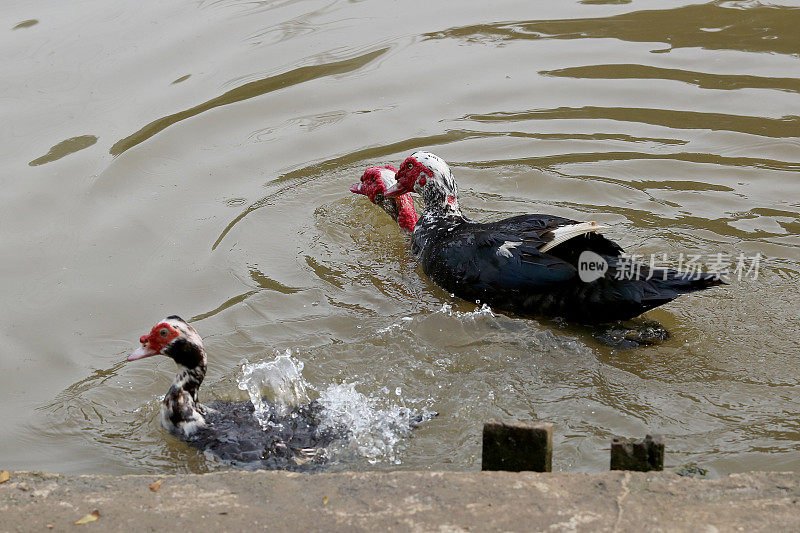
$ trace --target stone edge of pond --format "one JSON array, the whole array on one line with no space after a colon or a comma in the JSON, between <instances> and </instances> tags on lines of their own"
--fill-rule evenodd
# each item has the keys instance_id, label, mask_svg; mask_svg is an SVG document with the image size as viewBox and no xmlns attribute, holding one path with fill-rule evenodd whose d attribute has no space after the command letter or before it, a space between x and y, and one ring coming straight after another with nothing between
<instances>
[{"instance_id":1,"label":"stone edge of pond","mask_svg":"<svg viewBox=\"0 0 800 533\"><path fill-rule=\"evenodd\" d=\"M95 475L65 476L43 472L10 472L10 479L0 485L0 529L5 531L56 530L100 527L103 531L162 530L179 526L193 530L208 528L215 530L269 529L280 531L365 531L369 530L432 531L498 530L511 531L605 531L656 530L687 531L774 530L778 527L800 531L800 473L758 472L731 475L712 480L683 477L670 473L607 472L602 474L414 471L300 474L272 471L166 475ZM96 510L100 514L81 525L74 524Z\"/></svg>"}]
</instances>

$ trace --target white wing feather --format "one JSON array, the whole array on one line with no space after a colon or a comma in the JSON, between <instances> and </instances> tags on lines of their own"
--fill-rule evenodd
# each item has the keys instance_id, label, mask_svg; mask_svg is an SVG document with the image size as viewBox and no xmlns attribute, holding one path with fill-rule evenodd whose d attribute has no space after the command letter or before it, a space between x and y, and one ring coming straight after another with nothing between
<instances>
[{"instance_id":1,"label":"white wing feather","mask_svg":"<svg viewBox=\"0 0 800 533\"><path fill-rule=\"evenodd\" d=\"M567 225L558 228L551 231L553 239L538 249L541 252L545 252L566 241L578 236L593 232L597 232L602 229L606 229L610 226L600 225L593 221Z\"/></svg>"}]
</instances>

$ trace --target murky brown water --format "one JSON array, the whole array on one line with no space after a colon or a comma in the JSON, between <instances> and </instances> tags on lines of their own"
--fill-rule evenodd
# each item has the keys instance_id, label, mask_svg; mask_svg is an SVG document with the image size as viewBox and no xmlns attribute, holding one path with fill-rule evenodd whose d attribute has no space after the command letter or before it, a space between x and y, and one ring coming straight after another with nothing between
<instances>
[{"instance_id":1,"label":"murky brown water","mask_svg":"<svg viewBox=\"0 0 800 533\"><path fill-rule=\"evenodd\" d=\"M353 382L367 396L431 406L440 413L399 450L400 465L353 460L336 468L478 469L481 422L492 417L550 421L555 425L555 469L575 471L603 471L611 435L667 434L669 469L695 462L713 475L755 469L800 470L800 400L797 392L800 319L800 2L670 2L641 1L501 2L276 1L132 2L14 2L0 7L0 117L2 348L0 352L0 462L4 468L106 473L202 471L213 467L160 429L154 414L175 370L169 360L120 363L155 321L173 312L188 317L205 338L211 361L204 397L242 397L235 383L243 360L272 360L276 350L294 349L311 386ZM478 312L433 286L414 265L406 240L384 214L347 190L367 165L401 160L421 147L452 161L467 211L483 221L521 212L544 212L613 225L607 233L631 251L646 253L764 255L759 275L707 293L686 297L647 315L670 329L673 338L658 346L619 351L601 345L590 330Z\"/></svg>"}]
</instances>

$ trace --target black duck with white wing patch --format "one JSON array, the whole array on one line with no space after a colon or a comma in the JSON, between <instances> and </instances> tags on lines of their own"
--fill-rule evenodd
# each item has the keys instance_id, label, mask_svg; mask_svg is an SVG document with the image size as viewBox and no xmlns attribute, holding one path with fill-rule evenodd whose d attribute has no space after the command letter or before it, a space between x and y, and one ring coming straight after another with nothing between
<instances>
[{"instance_id":1,"label":"black duck with white wing patch","mask_svg":"<svg viewBox=\"0 0 800 533\"><path fill-rule=\"evenodd\" d=\"M525 315L555 316L586 324L629 319L674 299L680 295L723 283L717 275L696 273L691 276L669 269L650 269L644 264L632 269L620 246L597 232L605 227L593 222L582 222L544 214L520 215L496 222L480 223L472 221L461 212L458 200L458 189L449 166L441 158L427 152L416 152L404 161L396 175L397 183L385 195L392 197L413 191L423 195L425 209L413 232L412 251L418 258L426 275L446 290L466 300L485 303L493 307ZM580 256L587 251L599 259L607 269L598 277L585 282L579 274Z\"/></svg>"}]
</instances>

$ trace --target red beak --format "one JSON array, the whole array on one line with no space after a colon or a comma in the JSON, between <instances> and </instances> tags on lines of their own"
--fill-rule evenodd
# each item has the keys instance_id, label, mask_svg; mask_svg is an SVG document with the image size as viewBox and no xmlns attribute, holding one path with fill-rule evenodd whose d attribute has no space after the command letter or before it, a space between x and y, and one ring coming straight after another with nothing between
<instances>
[{"instance_id":1,"label":"red beak","mask_svg":"<svg viewBox=\"0 0 800 533\"><path fill-rule=\"evenodd\" d=\"M350 191L353 193L360 194L365 194L362 190L362 183L360 182L355 184L354 184L350 187Z\"/></svg>"}]
</instances>

